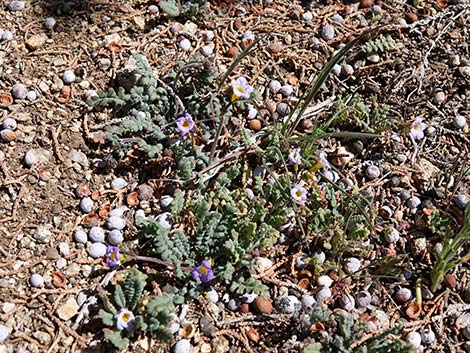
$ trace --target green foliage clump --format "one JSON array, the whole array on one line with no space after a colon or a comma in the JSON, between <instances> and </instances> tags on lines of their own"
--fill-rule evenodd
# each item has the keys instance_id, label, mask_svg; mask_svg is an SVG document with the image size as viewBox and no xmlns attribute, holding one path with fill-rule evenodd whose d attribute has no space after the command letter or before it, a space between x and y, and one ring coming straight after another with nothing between
<instances>
[{"instance_id":1,"label":"green foliage clump","mask_svg":"<svg viewBox=\"0 0 470 353\"><path fill-rule=\"evenodd\" d=\"M373 336L363 341L360 341L367 331L367 325L357 314L344 312L335 314L328 309L316 305L313 309L310 320L312 322L322 322L327 328L333 319L337 322L337 326L331 335L327 342L321 341L308 344L303 351L305 353L331 353L335 352L354 353L411 353L414 349L408 344L395 336L399 333L402 327L399 325L394 328Z\"/></svg>"},{"instance_id":2,"label":"green foliage clump","mask_svg":"<svg viewBox=\"0 0 470 353\"><path fill-rule=\"evenodd\" d=\"M368 54L377 53L381 53L385 52L394 48L395 43L392 37L388 35L384 35L386 36L380 36L376 38L370 40L363 44L362 48L364 52Z\"/></svg>"},{"instance_id":3,"label":"green foliage clump","mask_svg":"<svg viewBox=\"0 0 470 353\"><path fill-rule=\"evenodd\" d=\"M145 305L142 302L144 297L149 297L144 292L147 276L136 269L132 268L127 274L122 287L119 283L115 287L112 293L103 292L100 296L104 308L99 310L99 315L105 326L111 327L105 330L104 338L117 348L122 349L126 347L129 343L130 338L134 337L142 333L163 341L171 341L172 337L171 333L166 326L173 320L171 313L174 307L173 300L173 296L167 293L160 296L156 296ZM134 314L135 318L129 330L118 330L116 327L116 317L123 308L129 310Z\"/></svg>"}]
</instances>

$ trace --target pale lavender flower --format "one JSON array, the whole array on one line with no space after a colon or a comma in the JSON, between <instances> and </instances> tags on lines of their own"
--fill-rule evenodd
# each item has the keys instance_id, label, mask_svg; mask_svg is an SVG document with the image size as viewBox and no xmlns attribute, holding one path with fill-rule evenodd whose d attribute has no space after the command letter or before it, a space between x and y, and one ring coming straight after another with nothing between
<instances>
[{"instance_id":1,"label":"pale lavender flower","mask_svg":"<svg viewBox=\"0 0 470 353\"><path fill-rule=\"evenodd\" d=\"M116 321L116 328L120 331L124 330L129 331L133 329L135 318L134 314L129 310L125 308L122 308L119 313L115 315Z\"/></svg>"},{"instance_id":2,"label":"pale lavender flower","mask_svg":"<svg viewBox=\"0 0 470 353\"><path fill-rule=\"evenodd\" d=\"M199 280L204 283L208 282L214 278L214 274L212 268L210 264L207 260L203 260L200 266L194 267L191 272L193 279L198 280Z\"/></svg>"},{"instance_id":3,"label":"pale lavender flower","mask_svg":"<svg viewBox=\"0 0 470 353\"><path fill-rule=\"evenodd\" d=\"M295 184L293 188L292 188L290 192L293 199L297 202L303 202L307 200L307 191L303 186L299 184Z\"/></svg>"},{"instance_id":4,"label":"pale lavender flower","mask_svg":"<svg viewBox=\"0 0 470 353\"><path fill-rule=\"evenodd\" d=\"M110 267L114 267L120 264L121 257L120 256L119 248L120 247L108 245L106 252L106 264Z\"/></svg>"},{"instance_id":5,"label":"pale lavender flower","mask_svg":"<svg viewBox=\"0 0 470 353\"><path fill-rule=\"evenodd\" d=\"M331 169L331 167L327 159L327 156L325 152L320 152L318 155L319 159L319 163L321 163L321 168L325 169L323 170L327 170Z\"/></svg>"},{"instance_id":6,"label":"pale lavender flower","mask_svg":"<svg viewBox=\"0 0 470 353\"><path fill-rule=\"evenodd\" d=\"M248 84L248 83L245 77L241 76L235 80L232 80L231 83L233 92L232 95L232 101L234 101L241 98L245 99L249 99L252 92L253 92L254 88Z\"/></svg>"},{"instance_id":7,"label":"pale lavender flower","mask_svg":"<svg viewBox=\"0 0 470 353\"><path fill-rule=\"evenodd\" d=\"M288 156L289 164L291 164L300 165L302 160L300 153L301 149L299 148L294 148L289 152Z\"/></svg>"},{"instance_id":8,"label":"pale lavender flower","mask_svg":"<svg viewBox=\"0 0 470 353\"><path fill-rule=\"evenodd\" d=\"M180 132L182 136L184 136L188 133L194 129L194 122L191 116L187 113L186 112L183 116L176 120L176 123L178 131Z\"/></svg>"},{"instance_id":9,"label":"pale lavender flower","mask_svg":"<svg viewBox=\"0 0 470 353\"><path fill-rule=\"evenodd\" d=\"M419 139L423 139L424 137L424 131L426 128L426 124L422 122L422 119L420 118L416 118L414 122L411 124L411 128L410 133L413 138Z\"/></svg>"}]
</instances>

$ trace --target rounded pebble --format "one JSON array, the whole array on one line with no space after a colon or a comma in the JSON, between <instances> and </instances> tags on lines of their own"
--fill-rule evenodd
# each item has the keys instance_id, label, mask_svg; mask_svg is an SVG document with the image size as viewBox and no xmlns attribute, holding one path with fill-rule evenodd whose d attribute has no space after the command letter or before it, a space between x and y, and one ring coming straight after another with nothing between
<instances>
[{"instance_id":1,"label":"rounded pebble","mask_svg":"<svg viewBox=\"0 0 470 353\"><path fill-rule=\"evenodd\" d=\"M59 252L62 256L68 256L70 253L70 248L68 243L66 242L60 242L58 246Z\"/></svg>"},{"instance_id":2,"label":"rounded pebble","mask_svg":"<svg viewBox=\"0 0 470 353\"><path fill-rule=\"evenodd\" d=\"M427 345L432 344L435 340L435 332L430 329L426 329L421 333L421 337L422 343Z\"/></svg>"},{"instance_id":3,"label":"rounded pebble","mask_svg":"<svg viewBox=\"0 0 470 353\"><path fill-rule=\"evenodd\" d=\"M124 238L122 232L119 230L115 229L111 231L110 231L108 235L108 242L112 245L117 245L123 242Z\"/></svg>"},{"instance_id":4,"label":"rounded pebble","mask_svg":"<svg viewBox=\"0 0 470 353\"><path fill-rule=\"evenodd\" d=\"M302 19L305 21L311 21L313 18L313 14L309 11L307 11L302 14Z\"/></svg>"},{"instance_id":5,"label":"rounded pebble","mask_svg":"<svg viewBox=\"0 0 470 353\"><path fill-rule=\"evenodd\" d=\"M453 122L453 126L457 129L461 129L465 127L467 123L467 122L465 117L461 115L456 115L453 119L452 124Z\"/></svg>"},{"instance_id":6,"label":"rounded pebble","mask_svg":"<svg viewBox=\"0 0 470 353\"><path fill-rule=\"evenodd\" d=\"M44 277L39 274L34 274L30 277L29 282L32 287L42 287L44 284Z\"/></svg>"},{"instance_id":7,"label":"rounded pebble","mask_svg":"<svg viewBox=\"0 0 470 353\"><path fill-rule=\"evenodd\" d=\"M74 239L77 243L81 243L85 244L87 242L88 238L87 233L84 231L80 229L78 230L76 230L74 234Z\"/></svg>"},{"instance_id":8,"label":"rounded pebble","mask_svg":"<svg viewBox=\"0 0 470 353\"><path fill-rule=\"evenodd\" d=\"M73 83L76 79L76 77L75 73L71 70L67 70L65 71L64 71L61 78L64 83L65 84L69 84Z\"/></svg>"},{"instance_id":9,"label":"rounded pebble","mask_svg":"<svg viewBox=\"0 0 470 353\"><path fill-rule=\"evenodd\" d=\"M325 287L319 291L317 292L315 297L318 302L320 302L331 297L332 295L332 293L330 289L331 288Z\"/></svg>"},{"instance_id":10,"label":"rounded pebble","mask_svg":"<svg viewBox=\"0 0 470 353\"><path fill-rule=\"evenodd\" d=\"M178 43L178 44L181 49L186 52L187 50L188 52L191 47L191 41L186 38L185 38Z\"/></svg>"},{"instance_id":11,"label":"rounded pebble","mask_svg":"<svg viewBox=\"0 0 470 353\"><path fill-rule=\"evenodd\" d=\"M332 71L336 76L340 76L342 67L340 66L342 65L336 64L335 64L332 69Z\"/></svg>"},{"instance_id":12,"label":"rounded pebble","mask_svg":"<svg viewBox=\"0 0 470 353\"><path fill-rule=\"evenodd\" d=\"M164 208L166 208L170 206L173 201L174 200L172 196L169 195L165 195L161 197L160 201L160 205Z\"/></svg>"},{"instance_id":13,"label":"rounded pebble","mask_svg":"<svg viewBox=\"0 0 470 353\"><path fill-rule=\"evenodd\" d=\"M25 85L20 83L17 83L12 86L11 91L12 96L16 99L24 99L27 97L28 91L28 90ZM3 36L2 34L2 38L3 40Z\"/></svg>"},{"instance_id":14,"label":"rounded pebble","mask_svg":"<svg viewBox=\"0 0 470 353\"><path fill-rule=\"evenodd\" d=\"M291 314L298 311L302 308L302 305L298 298L292 295L287 295L289 296L277 298L276 302L276 306L280 312L287 314Z\"/></svg>"},{"instance_id":15,"label":"rounded pebble","mask_svg":"<svg viewBox=\"0 0 470 353\"><path fill-rule=\"evenodd\" d=\"M368 166L365 173L367 178L372 180L380 177L381 173L380 169L376 166L375 165L372 165Z\"/></svg>"},{"instance_id":16,"label":"rounded pebble","mask_svg":"<svg viewBox=\"0 0 470 353\"><path fill-rule=\"evenodd\" d=\"M344 270L347 274L351 274L356 272L360 269L361 265L361 261L358 259L354 257L352 257L347 259L344 265Z\"/></svg>"},{"instance_id":17,"label":"rounded pebble","mask_svg":"<svg viewBox=\"0 0 470 353\"><path fill-rule=\"evenodd\" d=\"M363 291L359 291L356 296L356 301L359 307L366 307L370 305L371 303L372 298L370 293L368 291L362 290Z\"/></svg>"},{"instance_id":18,"label":"rounded pebble","mask_svg":"<svg viewBox=\"0 0 470 353\"><path fill-rule=\"evenodd\" d=\"M201 35L203 40L207 42L213 40L215 36L214 32L211 30L204 30L200 32Z\"/></svg>"},{"instance_id":19,"label":"rounded pebble","mask_svg":"<svg viewBox=\"0 0 470 353\"><path fill-rule=\"evenodd\" d=\"M303 310L306 311L310 310L316 303L316 301L314 297L310 295L304 295L301 300Z\"/></svg>"},{"instance_id":20,"label":"rounded pebble","mask_svg":"<svg viewBox=\"0 0 470 353\"><path fill-rule=\"evenodd\" d=\"M288 104L284 102L280 102L277 106L276 110L278 114L282 117L286 115L287 115L289 108Z\"/></svg>"},{"instance_id":21,"label":"rounded pebble","mask_svg":"<svg viewBox=\"0 0 470 353\"><path fill-rule=\"evenodd\" d=\"M396 300L401 303L404 303L410 300L412 296L412 293L410 289L406 288L401 288L399 289L398 289L395 295Z\"/></svg>"},{"instance_id":22,"label":"rounded pebble","mask_svg":"<svg viewBox=\"0 0 470 353\"><path fill-rule=\"evenodd\" d=\"M342 294L339 300L339 303L342 308L349 311L355 308L355 300L353 296L348 294Z\"/></svg>"},{"instance_id":23,"label":"rounded pebble","mask_svg":"<svg viewBox=\"0 0 470 353\"><path fill-rule=\"evenodd\" d=\"M320 34L323 39L327 41L332 40L335 36L335 29L332 25L326 24L321 28L321 30Z\"/></svg>"},{"instance_id":24,"label":"rounded pebble","mask_svg":"<svg viewBox=\"0 0 470 353\"><path fill-rule=\"evenodd\" d=\"M387 227L384 231L384 237L386 242L390 243L394 243L398 242L400 238L400 234L398 230L393 227Z\"/></svg>"},{"instance_id":25,"label":"rounded pebble","mask_svg":"<svg viewBox=\"0 0 470 353\"><path fill-rule=\"evenodd\" d=\"M189 340L185 339L180 339L175 345L173 349L173 352L176 353L189 353L191 348L191 345Z\"/></svg>"},{"instance_id":26,"label":"rounded pebble","mask_svg":"<svg viewBox=\"0 0 470 353\"><path fill-rule=\"evenodd\" d=\"M279 92L282 86L280 82L277 80L272 80L269 85L269 89L271 92L271 93L275 94Z\"/></svg>"},{"instance_id":27,"label":"rounded pebble","mask_svg":"<svg viewBox=\"0 0 470 353\"><path fill-rule=\"evenodd\" d=\"M1 36L1 40L4 41L11 41L13 38L13 33L11 31L7 30L3 31L3 32ZM18 99L20 99L19 97Z\"/></svg>"},{"instance_id":28,"label":"rounded pebble","mask_svg":"<svg viewBox=\"0 0 470 353\"><path fill-rule=\"evenodd\" d=\"M93 209L94 204L93 200L89 197L84 197L80 202L80 208L82 212L86 213L90 213Z\"/></svg>"},{"instance_id":29,"label":"rounded pebble","mask_svg":"<svg viewBox=\"0 0 470 353\"><path fill-rule=\"evenodd\" d=\"M31 167L39 162L39 158L37 154L34 150L30 150L26 152L24 158L24 163L29 167Z\"/></svg>"},{"instance_id":30,"label":"rounded pebble","mask_svg":"<svg viewBox=\"0 0 470 353\"><path fill-rule=\"evenodd\" d=\"M9 327L3 326L5 325L0 325L0 343L5 341L9 336L10 332L8 328Z\"/></svg>"},{"instance_id":31,"label":"rounded pebble","mask_svg":"<svg viewBox=\"0 0 470 353\"><path fill-rule=\"evenodd\" d=\"M219 301L219 296L217 292L213 288L206 293L206 298L207 298L209 302L216 303Z\"/></svg>"},{"instance_id":32,"label":"rounded pebble","mask_svg":"<svg viewBox=\"0 0 470 353\"><path fill-rule=\"evenodd\" d=\"M317 279L317 283L320 287L321 286L328 288L333 284L333 281L329 276L325 275L321 275L323 276L319 276L319 278Z\"/></svg>"},{"instance_id":33,"label":"rounded pebble","mask_svg":"<svg viewBox=\"0 0 470 353\"><path fill-rule=\"evenodd\" d=\"M115 178L111 183L111 188L115 190L121 190L127 187L128 186L128 182L122 178L118 177L120 178Z\"/></svg>"},{"instance_id":34,"label":"rounded pebble","mask_svg":"<svg viewBox=\"0 0 470 353\"><path fill-rule=\"evenodd\" d=\"M122 218L118 216L110 216L107 221L107 225L108 229L112 230L114 229L121 230L125 228L126 226L126 221Z\"/></svg>"},{"instance_id":35,"label":"rounded pebble","mask_svg":"<svg viewBox=\"0 0 470 353\"><path fill-rule=\"evenodd\" d=\"M96 226L94 227L92 227L89 231L88 236L91 241L95 243L100 243L104 242L105 238L105 233L103 228Z\"/></svg>"},{"instance_id":36,"label":"rounded pebble","mask_svg":"<svg viewBox=\"0 0 470 353\"><path fill-rule=\"evenodd\" d=\"M14 0L10 2L7 7L9 11L23 11L25 7L25 3L24 1Z\"/></svg>"},{"instance_id":37,"label":"rounded pebble","mask_svg":"<svg viewBox=\"0 0 470 353\"><path fill-rule=\"evenodd\" d=\"M470 197L466 195L461 194L454 197L454 199L453 199L457 207L463 210L465 210L468 205L470 202Z\"/></svg>"},{"instance_id":38,"label":"rounded pebble","mask_svg":"<svg viewBox=\"0 0 470 353\"><path fill-rule=\"evenodd\" d=\"M227 308L232 311L238 311L238 310L240 306L240 300L236 299L230 299L228 303L227 304Z\"/></svg>"},{"instance_id":39,"label":"rounded pebble","mask_svg":"<svg viewBox=\"0 0 470 353\"><path fill-rule=\"evenodd\" d=\"M290 85L283 85L280 89L279 91L283 96L288 97L288 96L292 95L293 91L293 87Z\"/></svg>"},{"instance_id":40,"label":"rounded pebble","mask_svg":"<svg viewBox=\"0 0 470 353\"><path fill-rule=\"evenodd\" d=\"M100 258L105 256L106 254L107 247L106 245L102 243L96 242L97 243L92 243L89 248L89 255L94 258Z\"/></svg>"},{"instance_id":41,"label":"rounded pebble","mask_svg":"<svg viewBox=\"0 0 470 353\"><path fill-rule=\"evenodd\" d=\"M414 347L417 348L421 345L421 336L418 332L412 331L413 332L409 332L406 337L406 341Z\"/></svg>"},{"instance_id":42,"label":"rounded pebble","mask_svg":"<svg viewBox=\"0 0 470 353\"><path fill-rule=\"evenodd\" d=\"M16 130L17 126L17 123L15 119L11 118L6 118L2 123L2 128L4 129L8 129L13 131Z\"/></svg>"},{"instance_id":43,"label":"rounded pebble","mask_svg":"<svg viewBox=\"0 0 470 353\"><path fill-rule=\"evenodd\" d=\"M206 45L201 48L201 50L202 54L207 57L211 56L213 53L213 49L211 46L207 45Z\"/></svg>"},{"instance_id":44,"label":"rounded pebble","mask_svg":"<svg viewBox=\"0 0 470 353\"><path fill-rule=\"evenodd\" d=\"M421 203L421 201L418 197L414 196L413 196L407 200L407 206L412 209L414 209L418 207Z\"/></svg>"},{"instance_id":45,"label":"rounded pebble","mask_svg":"<svg viewBox=\"0 0 470 353\"><path fill-rule=\"evenodd\" d=\"M351 65L347 64L346 64L341 67L341 73L346 76L350 76L353 75L354 71L354 69Z\"/></svg>"},{"instance_id":46,"label":"rounded pebble","mask_svg":"<svg viewBox=\"0 0 470 353\"><path fill-rule=\"evenodd\" d=\"M163 213L158 215L155 219L160 225L166 229L170 229L172 224L171 223L170 214L169 212L165 212Z\"/></svg>"},{"instance_id":47,"label":"rounded pebble","mask_svg":"<svg viewBox=\"0 0 470 353\"><path fill-rule=\"evenodd\" d=\"M56 24L56 20L54 18L50 17L49 17L44 20L44 26L48 29L52 29Z\"/></svg>"}]
</instances>

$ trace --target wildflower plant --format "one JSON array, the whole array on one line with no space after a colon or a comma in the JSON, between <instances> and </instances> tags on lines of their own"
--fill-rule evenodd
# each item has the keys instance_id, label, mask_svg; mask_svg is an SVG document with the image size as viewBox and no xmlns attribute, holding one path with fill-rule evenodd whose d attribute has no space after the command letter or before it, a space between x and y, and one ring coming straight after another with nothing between
<instances>
[{"instance_id":1,"label":"wildflower plant","mask_svg":"<svg viewBox=\"0 0 470 353\"><path fill-rule=\"evenodd\" d=\"M171 312L173 310L175 297L167 293L149 298L144 292L147 276L136 269L132 268L127 274L122 286L119 284L115 285L113 293L109 294L101 289L100 297L103 304L103 309L100 309L98 314L108 328L104 330L104 338L119 349L125 348L129 343L131 338L141 334L145 334L160 340L167 341L171 341L172 337L171 333L167 326L173 319ZM144 305L142 300L145 296L147 303Z\"/></svg>"},{"instance_id":2,"label":"wildflower plant","mask_svg":"<svg viewBox=\"0 0 470 353\"><path fill-rule=\"evenodd\" d=\"M424 138L424 130L426 129L426 125L422 120L422 119L418 117L418 118L415 119L411 125L410 132L410 134L413 139L417 139L420 140Z\"/></svg>"}]
</instances>

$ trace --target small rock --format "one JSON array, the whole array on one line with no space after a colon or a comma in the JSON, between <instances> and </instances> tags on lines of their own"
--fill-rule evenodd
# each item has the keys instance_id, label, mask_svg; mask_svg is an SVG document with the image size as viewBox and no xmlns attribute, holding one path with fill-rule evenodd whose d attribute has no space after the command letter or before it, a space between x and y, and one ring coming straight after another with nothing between
<instances>
[{"instance_id":1,"label":"small rock","mask_svg":"<svg viewBox=\"0 0 470 353\"><path fill-rule=\"evenodd\" d=\"M278 297L276 300L276 306L280 312L287 314L293 314L293 313L301 310L302 306L302 305L298 298L292 295L289 295L285 297Z\"/></svg>"},{"instance_id":2,"label":"small rock","mask_svg":"<svg viewBox=\"0 0 470 353\"><path fill-rule=\"evenodd\" d=\"M213 334L216 330L215 325L214 327L213 320L208 316L202 316L199 321L199 326L201 331L204 335L209 336Z\"/></svg>"},{"instance_id":3,"label":"small rock","mask_svg":"<svg viewBox=\"0 0 470 353\"><path fill-rule=\"evenodd\" d=\"M118 216L110 216L107 221L107 225L108 229L113 230L115 229L120 230L124 229L126 226L126 221L122 218Z\"/></svg>"},{"instance_id":4,"label":"small rock","mask_svg":"<svg viewBox=\"0 0 470 353\"><path fill-rule=\"evenodd\" d=\"M212 349L211 353L226 353L229 349L229 341L223 336L221 335L216 337L211 340L211 345Z\"/></svg>"},{"instance_id":5,"label":"small rock","mask_svg":"<svg viewBox=\"0 0 470 353\"><path fill-rule=\"evenodd\" d=\"M81 243L85 244L87 242L88 238L87 234L83 230L79 229L75 231L74 235L74 239L77 243Z\"/></svg>"},{"instance_id":6,"label":"small rock","mask_svg":"<svg viewBox=\"0 0 470 353\"><path fill-rule=\"evenodd\" d=\"M93 200L89 197L85 197L81 199L80 203L80 207L81 211L85 213L89 213L92 212L94 205L94 204Z\"/></svg>"},{"instance_id":7,"label":"small rock","mask_svg":"<svg viewBox=\"0 0 470 353\"><path fill-rule=\"evenodd\" d=\"M404 303L410 300L412 296L412 293L410 289L406 288L399 288L395 295L395 298L398 302L403 303Z\"/></svg>"},{"instance_id":8,"label":"small rock","mask_svg":"<svg viewBox=\"0 0 470 353\"><path fill-rule=\"evenodd\" d=\"M280 82L276 80L272 80L269 85L269 90L270 88L271 93L276 94L280 90L282 86Z\"/></svg>"},{"instance_id":9,"label":"small rock","mask_svg":"<svg viewBox=\"0 0 470 353\"><path fill-rule=\"evenodd\" d=\"M187 38L183 38L178 44L181 49L186 52L187 51L189 51L191 47L191 42Z\"/></svg>"},{"instance_id":10,"label":"small rock","mask_svg":"<svg viewBox=\"0 0 470 353\"><path fill-rule=\"evenodd\" d=\"M366 177L371 180L376 179L380 177L381 173L380 169L375 165L371 165L367 167L366 172Z\"/></svg>"},{"instance_id":11,"label":"small rock","mask_svg":"<svg viewBox=\"0 0 470 353\"><path fill-rule=\"evenodd\" d=\"M80 307L75 299L76 298L69 298L65 304L61 306L57 309L57 313L60 319L66 321L70 319L77 314Z\"/></svg>"},{"instance_id":12,"label":"small rock","mask_svg":"<svg viewBox=\"0 0 470 353\"><path fill-rule=\"evenodd\" d=\"M421 333L421 337L422 343L427 345L432 344L435 340L435 332L430 329L426 329Z\"/></svg>"},{"instance_id":13,"label":"small rock","mask_svg":"<svg viewBox=\"0 0 470 353\"><path fill-rule=\"evenodd\" d=\"M317 280L317 284L326 288L330 288L333 283L333 281L330 276L325 275L321 275L323 276L319 276L319 277Z\"/></svg>"},{"instance_id":14,"label":"small rock","mask_svg":"<svg viewBox=\"0 0 470 353\"><path fill-rule=\"evenodd\" d=\"M464 67L459 67L459 73L463 76L470 77L470 66L462 66Z\"/></svg>"},{"instance_id":15,"label":"small rock","mask_svg":"<svg viewBox=\"0 0 470 353\"><path fill-rule=\"evenodd\" d=\"M30 50L35 50L43 46L46 42L48 38L44 33L39 33L30 37L26 40L26 44Z\"/></svg>"},{"instance_id":16,"label":"small rock","mask_svg":"<svg viewBox=\"0 0 470 353\"><path fill-rule=\"evenodd\" d=\"M28 90L25 85L20 83L17 83L12 86L11 91L12 96L16 99L20 99L21 100L26 98L28 91Z\"/></svg>"},{"instance_id":17,"label":"small rock","mask_svg":"<svg viewBox=\"0 0 470 353\"><path fill-rule=\"evenodd\" d=\"M227 305L227 308L232 311L238 311L238 310L240 306L240 300L236 299L230 299Z\"/></svg>"},{"instance_id":18,"label":"small rock","mask_svg":"<svg viewBox=\"0 0 470 353\"><path fill-rule=\"evenodd\" d=\"M63 256L68 256L70 253L70 248L68 243L66 242L62 242L58 244L59 253Z\"/></svg>"},{"instance_id":19,"label":"small rock","mask_svg":"<svg viewBox=\"0 0 470 353\"><path fill-rule=\"evenodd\" d=\"M139 16L134 16L136 17L133 17L132 21L137 28L141 31L143 31L145 28L145 19L143 17Z\"/></svg>"},{"instance_id":20,"label":"small rock","mask_svg":"<svg viewBox=\"0 0 470 353\"><path fill-rule=\"evenodd\" d=\"M273 266L273 262L269 259L264 257L256 257L254 261L254 263L253 268L256 273L260 274L264 272Z\"/></svg>"},{"instance_id":21,"label":"small rock","mask_svg":"<svg viewBox=\"0 0 470 353\"><path fill-rule=\"evenodd\" d=\"M111 188L115 190L121 190L127 187L128 186L128 182L125 179L121 178L115 178L111 183Z\"/></svg>"},{"instance_id":22,"label":"small rock","mask_svg":"<svg viewBox=\"0 0 470 353\"><path fill-rule=\"evenodd\" d=\"M54 18L50 17L49 17L44 20L44 24L45 28L50 29L52 29L56 24L56 20Z\"/></svg>"},{"instance_id":23,"label":"small rock","mask_svg":"<svg viewBox=\"0 0 470 353\"><path fill-rule=\"evenodd\" d=\"M30 100L28 101L33 101L37 99L37 95L36 91L32 90L30 90L27 95L26 99Z\"/></svg>"},{"instance_id":24,"label":"small rock","mask_svg":"<svg viewBox=\"0 0 470 353\"><path fill-rule=\"evenodd\" d=\"M8 129L13 131L16 130L17 126L17 123L15 119L11 118L6 118L2 123L2 128L4 129Z\"/></svg>"},{"instance_id":25,"label":"small rock","mask_svg":"<svg viewBox=\"0 0 470 353\"><path fill-rule=\"evenodd\" d=\"M344 270L347 274L351 274L356 272L359 271L359 270L361 266L361 261L358 259L354 257L351 257L347 259L344 265Z\"/></svg>"},{"instance_id":26,"label":"small rock","mask_svg":"<svg viewBox=\"0 0 470 353\"><path fill-rule=\"evenodd\" d=\"M455 196L453 200L457 207L463 210L465 210L468 205L470 202L470 197L466 195L463 194Z\"/></svg>"},{"instance_id":27,"label":"small rock","mask_svg":"<svg viewBox=\"0 0 470 353\"><path fill-rule=\"evenodd\" d=\"M19 11L23 11L25 7L25 2L23 1L14 0L10 2L7 7L8 9L9 10L13 12Z\"/></svg>"},{"instance_id":28,"label":"small rock","mask_svg":"<svg viewBox=\"0 0 470 353\"><path fill-rule=\"evenodd\" d=\"M339 303L342 308L348 311L354 309L355 305L355 301L354 297L348 294L342 294L339 300Z\"/></svg>"},{"instance_id":29,"label":"small rock","mask_svg":"<svg viewBox=\"0 0 470 353\"><path fill-rule=\"evenodd\" d=\"M32 336L39 341L42 345L49 346L52 341L52 338L50 334L46 332L42 331L36 331L34 332L33 332Z\"/></svg>"},{"instance_id":30,"label":"small rock","mask_svg":"<svg viewBox=\"0 0 470 353\"><path fill-rule=\"evenodd\" d=\"M123 236L122 232L116 229L113 230L108 233L108 242L112 245L117 245L123 242L124 239Z\"/></svg>"},{"instance_id":31,"label":"small rock","mask_svg":"<svg viewBox=\"0 0 470 353\"><path fill-rule=\"evenodd\" d=\"M13 38L13 33L11 31L7 30L3 31L3 32L1 36L1 40L4 41L11 41Z\"/></svg>"},{"instance_id":32,"label":"small rock","mask_svg":"<svg viewBox=\"0 0 470 353\"><path fill-rule=\"evenodd\" d=\"M42 243L46 243L50 241L52 239L53 235L52 230L51 232L52 225L48 224L44 225L42 225L37 228L33 234L33 237L37 242Z\"/></svg>"},{"instance_id":33,"label":"small rock","mask_svg":"<svg viewBox=\"0 0 470 353\"><path fill-rule=\"evenodd\" d=\"M29 281L30 285L37 288L45 286L44 285L44 277L39 274L34 274L30 277Z\"/></svg>"},{"instance_id":34,"label":"small rock","mask_svg":"<svg viewBox=\"0 0 470 353\"><path fill-rule=\"evenodd\" d=\"M327 41L332 40L335 36L335 28L332 26L328 24L325 24L321 29L321 30L320 34L323 39Z\"/></svg>"},{"instance_id":35,"label":"small rock","mask_svg":"<svg viewBox=\"0 0 470 353\"><path fill-rule=\"evenodd\" d=\"M304 295L301 300L303 310L306 311L310 310L316 303L316 301L314 297L310 295Z\"/></svg>"},{"instance_id":36,"label":"small rock","mask_svg":"<svg viewBox=\"0 0 470 353\"><path fill-rule=\"evenodd\" d=\"M92 244L91 244L89 248L89 255L94 258L100 258L105 256L106 254L107 247L106 245L102 243L97 242Z\"/></svg>"},{"instance_id":37,"label":"small rock","mask_svg":"<svg viewBox=\"0 0 470 353\"><path fill-rule=\"evenodd\" d=\"M273 308L271 301L260 296L258 296L253 302L253 306L254 310L261 314L269 314L272 312ZM298 300L296 297L295 300L296 298L298 302Z\"/></svg>"},{"instance_id":38,"label":"small rock","mask_svg":"<svg viewBox=\"0 0 470 353\"><path fill-rule=\"evenodd\" d=\"M174 199L172 196L168 195L165 195L161 197L160 201L160 205L164 208L166 208L170 206Z\"/></svg>"},{"instance_id":39,"label":"small rock","mask_svg":"<svg viewBox=\"0 0 470 353\"><path fill-rule=\"evenodd\" d=\"M293 87L290 85L283 85L280 89L279 91L283 96L288 97L288 96L292 95L293 91Z\"/></svg>"},{"instance_id":40,"label":"small rock","mask_svg":"<svg viewBox=\"0 0 470 353\"><path fill-rule=\"evenodd\" d=\"M96 226L94 227L92 227L89 231L88 236L92 242L96 243L100 243L104 242L105 238L105 234L103 228Z\"/></svg>"},{"instance_id":41,"label":"small rock","mask_svg":"<svg viewBox=\"0 0 470 353\"><path fill-rule=\"evenodd\" d=\"M5 129L0 131L0 137L3 141L7 142L11 142L16 140L16 134L14 131L7 129Z\"/></svg>"},{"instance_id":42,"label":"small rock","mask_svg":"<svg viewBox=\"0 0 470 353\"><path fill-rule=\"evenodd\" d=\"M87 167L89 163L88 162L87 156L82 152L75 149L71 149L68 154L68 156L72 161L77 163L81 165L83 167Z\"/></svg>"},{"instance_id":43,"label":"small rock","mask_svg":"<svg viewBox=\"0 0 470 353\"><path fill-rule=\"evenodd\" d=\"M418 207L421 203L421 201L418 197L414 196L413 196L407 200L407 206L412 209L414 209Z\"/></svg>"},{"instance_id":44,"label":"small rock","mask_svg":"<svg viewBox=\"0 0 470 353\"><path fill-rule=\"evenodd\" d=\"M406 337L406 341L414 347L417 348L421 345L421 336L418 332L412 331L413 332L409 332Z\"/></svg>"},{"instance_id":45,"label":"small rock","mask_svg":"<svg viewBox=\"0 0 470 353\"><path fill-rule=\"evenodd\" d=\"M27 151L24 156L24 163L27 165L25 166L31 167L39 162L39 158L36 151L32 149L32 150Z\"/></svg>"},{"instance_id":46,"label":"small rock","mask_svg":"<svg viewBox=\"0 0 470 353\"><path fill-rule=\"evenodd\" d=\"M76 76L74 72L75 71L69 70L65 70L67 71L64 71L61 78L65 85L66 83L67 85L72 83L76 80Z\"/></svg>"},{"instance_id":47,"label":"small rock","mask_svg":"<svg viewBox=\"0 0 470 353\"><path fill-rule=\"evenodd\" d=\"M305 21L311 21L313 18L313 14L309 11L307 11L302 14L302 19Z\"/></svg>"},{"instance_id":48,"label":"small rock","mask_svg":"<svg viewBox=\"0 0 470 353\"><path fill-rule=\"evenodd\" d=\"M368 291L363 290L359 292L358 293L356 297L356 301L359 307L366 307L370 305L372 297Z\"/></svg>"},{"instance_id":49,"label":"small rock","mask_svg":"<svg viewBox=\"0 0 470 353\"><path fill-rule=\"evenodd\" d=\"M4 342L8 337L10 333L10 331L7 326L1 325L0 326L0 342Z\"/></svg>"},{"instance_id":50,"label":"small rock","mask_svg":"<svg viewBox=\"0 0 470 353\"><path fill-rule=\"evenodd\" d=\"M464 116L460 115L456 115L453 119L452 124L453 122L453 126L457 129L463 129L467 124L466 118Z\"/></svg>"},{"instance_id":51,"label":"small rock","mask_svg":"<svg viewBox=\"0 0 470 353\"><path fill-rule=\"evenodd\" d=\"M189 340L185 339L180 339L175 345L173 349L173 352L176 353L189 353L191 348L191 345Z\"/></svg>"}]
</instances>

